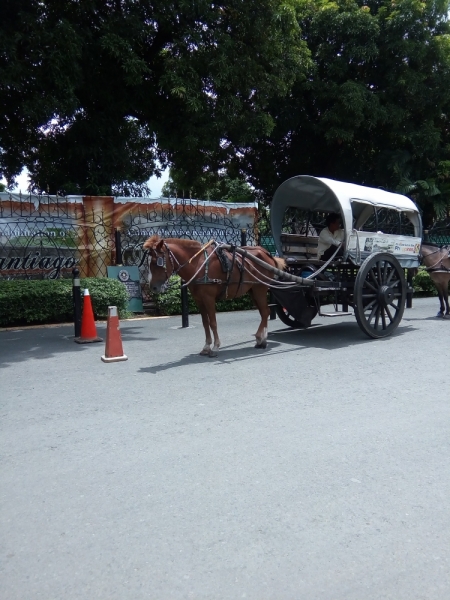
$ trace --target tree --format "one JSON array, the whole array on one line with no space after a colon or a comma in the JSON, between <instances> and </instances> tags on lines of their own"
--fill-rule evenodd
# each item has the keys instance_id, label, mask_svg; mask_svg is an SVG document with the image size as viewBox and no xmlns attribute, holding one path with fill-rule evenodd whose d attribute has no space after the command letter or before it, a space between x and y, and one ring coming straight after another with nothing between
<instances>
[{"instance_id":1,"label":"tree","mask_svg":"<svg viewBox=\"0 0 450 600\"><path fill-rule=\"evenodd\" d=\"M271 99L286 94L298 72L304 70L308 59L307 48L300 38L292 0L225 0L218 4L203 0L97 0L75 1L3 0L0 22L0 97L3 109L0 119L0 171L11 182L24 165L28 167L32 183L39 189L78 191L84 193L111 193L115 188L125 192L133 185L142 186L149 177L170 162L187 172L189 183L195 182L207 167L216 172L230 157L229 139L246 146L257 136L269 134L274 124L267 110Z\"/></svg>"},{"instance_id":2,"label":"tree","mask_svg":"<svg viewBox=\"0 0 450 600\"><path fill-rule=\"evenodd\" d=\"M197 179L188 190L186 180L183 173L175 169L171 169L169 178L162 188L162 195L166 197L181 197L185 198L188 194L191 198L205 199L214 201L237 202L253 202L255 199L255 194L250 185L243 179L238 177L234 178L226 174L213 176L211 173L207 173Z\"/></svg>"},{"instance_id":3,"label":"tree","mask_svg":"<svg viewBox=\"0 0 450 600\"><path fill-rule=\"evenodd\" d=\"M297 17L302 37L311 52L312 64L307 77L298 76L290 95L271 103L270 114L276 125L269 136L262 136L250 146L234 146L237 167L269 201L279 182L297 174L320 175L394 190L400 185L401 175L394 168L395 157L400 153L408 153L410 181L434 179L439 190L442 167L450 158L450 45L448 16L449 4L447 0L396 0L371 0L367 2L353 0L319 1L308 4L297 2ZM434 206L438 194L420 197L424 210Z\"/></svg>"}]
</instances>

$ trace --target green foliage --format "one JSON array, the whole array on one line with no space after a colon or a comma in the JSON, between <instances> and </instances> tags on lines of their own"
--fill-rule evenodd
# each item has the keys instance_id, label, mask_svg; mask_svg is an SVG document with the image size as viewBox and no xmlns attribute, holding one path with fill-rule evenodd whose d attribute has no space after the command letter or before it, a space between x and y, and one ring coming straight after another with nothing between
<instances>
[{"instance_id":1,"label":"green foliage","mask_svg":"<svg viewBox=\"0 0 450 600\"><path fill-rule=\"evenodd\" d=\"M130 119L123 121L109 115L105 107L105 113L94 117L82 113L74 116L68 128L66 123L52 125L46 135L40 140L38 154L33 165L28 165L35 191L46 190L68 194L135 196L150 195L150 190L146 183L149 173L156 172L155 151L149 144L147 129L134 120ZM100 139L102 146L98 148Z\"/></svg>"},{"instance_id":2,"label":"green foliage","mask_svg":"<svg viewBox=\"0 0 450 600\"><path fill-rule=\"evenodd\" d=\"M162 195L165 197L191 197L216 201L221 201L237 203L242 202L253 202L255 198L254 192L248 183L240 177L234 178L228 175L218 175L210 172L204 173L189 185L189 180L188 175L172 167L168 181L164 185L162 189Z\"/></svg>"},{"instance_id":3,"label":"green foliage","mask_svg":"<svg viewBox=\"0 0 450 600\"><path fill-rule=\"evenodd\" d=\"M34 323L50 323L72 321L73 317L72 281L64 279L58 280L6 280L0 281L0 326L7 326ZM98 318L106 318L108 313L108 306L117 305L121 317L127 316L128 295L125 287L117 280L105 278L87 278L81 280L81 289L87 288L90 292L94 314Z\"/></svg>"},{"instance_id":4,"label":"green foliage","mask_svg":"<svg viewBox=\"0 0 450 600\"><path fill-rule=\"evenodd\" d=\"M172 179L163 192L168 195L242 201L255 197L268 204L279 183L301 172L406 192L422 207L425 228L450 210L450 0L313 0L226 0L216 4L206 0L98 1L93 3L3 0L0 24L0 172L11 182L25 164L36 189L75 193L136 195L149 192L145 182L169 164L173 166Z\"/></svg>"},{"instance_id":5,"label":"green foliage","mask_svg":"<svg viewBox=\"0 0 450 600\"><path fill-rule=\"evenodd\" d=\"M413 279L413 285L415 294L422 296L437 296L437 291L431 278L429 274L424 267L420 267L417 273Z\"/></svg>"},{"instance_id":6,"label":"green foliage","mask_svg":"<svg viewBox=\"0 0 450 600\"><path fill-rule=\"evenodd\" d=\"M310 4L297 0L296 7L301 36L311 53L311 67L306 78L300 73L290 94L270 104L270 115L276 124L269 137L262 136L251 147L239 148L233 161L254 187L262 192L267 203L279 183L295 175L305 173L395 190L406 177L413 185L409 192L424 210L424 222L427 227L438 214L450 206L449 171L444 167L450 159L450 46L449 2L402 0L397 1L377 0L362 3L357 0L318 0ZM406 169L396 170L396 159L402 154L407 157Z\"/></svg>"},{"instance_id":7,"label":"green foliage","mask_svg":"<svg viewBox=\"0 0 450 600\"><path fill-rule=\"evenodd\" d=\"M139 193L148 178L170 162L185 170L191 185L209 167L216 173L235 151L225 140L232 139L234 144L247 145L262 134L269 134L275 123L267 111L269 99L287 94L297 74L303 72L308 60L308 51L300 37L293 0L226 0L217 4L204 0L156 0L150 3L140 0L66 2L2 0L2 17L0 21L0 172L11 182L25 164L36 189L90 194Z\"/></svg>"},{"instance_id":8,"label":"green foliage","mask_svg":"<svg viewBox=\"0 0 450 600\"><path fill-rule=\"evenodd\" d=\"M170 278L170 286L169 290L161 294L153 294L153 299L159 313L163 315L176 315L181 314L181 280L177 275ZM254 305L251 296L247 295L231 300L224 300L216 302L216 308L217 312L224 312L238 310L244 310L253 309ZM188 291L189 311L190 314L197 314L199 311L190 293Z\"/></svg>"},{"instance_id":9,"label":"green foliage","mask_svg":"<svg viewBox=\"0 0 450 600\"><path fill-rule=\"evenodd\" d=\"M82 290L87 288L91 296L94 315L99 318L108 318L108 306L117 306L119 313L120 318L127 317L128 293L125 286L118 280L106 278L87 278L80 281Z\"/></svg>"},{"instance_id":10,"label":"green foliage","mask_svg":"<svg viewBox=\"0 0 450 600\"><path fill-rule=\"evenodd\" d=\"M181 279L176 276L170 277L170 287L166 292L159 294L150 294L158 311L162 315L174 315L181 314ZM198 313L198 309L189 292L188 291L189 313L194 314Z\"/></svg>"}]
</instances>

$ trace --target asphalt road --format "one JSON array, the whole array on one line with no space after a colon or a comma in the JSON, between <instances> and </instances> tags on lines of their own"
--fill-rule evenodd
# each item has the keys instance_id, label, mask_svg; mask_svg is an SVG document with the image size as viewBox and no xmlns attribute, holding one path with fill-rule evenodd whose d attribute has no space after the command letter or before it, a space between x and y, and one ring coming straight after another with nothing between
<instances>
[{"instance_id":1,"label":"asphalt road","mask_svg":"<svg viewBox=\"0 0 450 600\"><path fill-rule=\"evenodd\" d=\"M122 337L128 362L109 364L101 362L104 344L76 345L71 327L0 332L1 466L0 496L1 600L138 600L142 599L407 600L450 598L450 412L449 359L450 321L436 320L437 299L416 300L393 337L375 341L365 337L352 317L314 320L314 326L304 331L287 330L279 320L271 321L268 350L253 349L258 317L254 311L218 315L223 348L216 360L198 356L204 338L199 317L191 316L192 329L179 329L180 317L122 323Z\"/></svg>"}]
</instances>

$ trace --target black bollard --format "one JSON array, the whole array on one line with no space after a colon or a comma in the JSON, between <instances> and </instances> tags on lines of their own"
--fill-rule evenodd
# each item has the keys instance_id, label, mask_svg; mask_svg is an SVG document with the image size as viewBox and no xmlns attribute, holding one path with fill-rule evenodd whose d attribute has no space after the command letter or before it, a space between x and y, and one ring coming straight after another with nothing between
<instances>
[{"instance_id":1,"label":"black bollard","mask_svg":"<svg viewBox=\"0 0 450 600\"><path fill-rule=\"evenodd\" d=\"M116 254L115 265L118 266L122 266L122 258L121 237L121 233L119 229L115 229L115 242Z\"/></svg>"},{"instance_id":2,"label":"black bollard","mask_svg":"<svg viewBox=\"0 0 450 600\"><path fill-rule=\"evenodd\" d=\"M407 285L406 304L406 308L412 308L413 302L413 270L411 269L407 269Z\"/></svg>"},{"instance_id":3,"label":"black bollard","mask_svg":"<svg viewBox=\"0 0 450 600\"><path fill-rule=\"evenodd\" d=\"M274 304L273 296L271 290L269 290L269 300L270 316L270 320L276 320L277 316L276 312L276 308Z\"/></svg>"},{"instance_id":4,"label":"black bollard","mask_svg":"<svg viewBox=\"0 0 450 600\"><path fill-rule=\"evenodd\" d=\"M79 269L75 267L72 271L73 279L73 296L74 318L74 324L75 338L81 337L81 317L82 313L81 304L81 290L80 286Z\"/></svg>"},{"instance_id":5,"label":"black bollard","mask_svg":"<svg viewBox=\"0 0 450 600\"><path fill-rule=\"evenodd\" d=\"M241 229L241 246L246 246L247 244L247 231L244 227L244 229Z\"/></svg>"},{"instance_id":6,"label":"black bollard","mask_svg":"<svg viewBox=\"0 0 450 600\"><path fill-rule=\"evenodd\" d=\"M187 287L181 287L181 295L182 317L182 328L189 328L189 315L188 296L188 292ZM182 285L185 283L182 279L181 283Z\"/></svg>"}]
</instances>

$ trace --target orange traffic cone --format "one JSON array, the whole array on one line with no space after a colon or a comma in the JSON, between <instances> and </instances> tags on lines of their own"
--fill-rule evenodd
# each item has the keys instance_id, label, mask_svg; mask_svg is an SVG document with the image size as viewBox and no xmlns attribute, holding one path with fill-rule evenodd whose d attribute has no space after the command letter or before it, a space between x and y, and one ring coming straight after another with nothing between
<instances>
[{"instance_id":1,"label":"orange traffic cone","mask_svg":"<svg viewBox=\"0 0 450 600\"><path fill-rule=\"evenodd\" d=\"M99 337L98 338L94 317L90 295L88 289L84 289L84 300L82 316L81 331L81 336L73 341L79 343L83 343L100 342L104 340Z\"/></svg>"},{"instance_id":2,"label":"orange traffic cone","mask_svg":"<svg viewBox=\"0 0 450 600\"><path fill-rule=\"evenodd\" d=\"M116 306L110 306L108 309L107 332L106 336L105 353L100 359L104 362L115 362L128 360L128 356L124 355L119 325L118 311Z\"/></svg>"}]
</instances>

